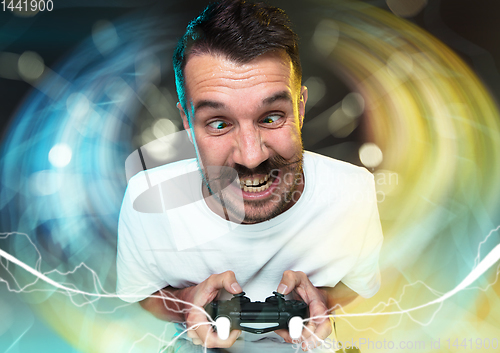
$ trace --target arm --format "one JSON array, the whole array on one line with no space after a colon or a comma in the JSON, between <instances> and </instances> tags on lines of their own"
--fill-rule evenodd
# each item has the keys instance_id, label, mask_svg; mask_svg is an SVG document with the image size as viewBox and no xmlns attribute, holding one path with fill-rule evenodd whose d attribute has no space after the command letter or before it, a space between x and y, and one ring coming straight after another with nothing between
<instances>
[{"instance_id":1,"label":"arm","mask_svg":"<svg viewBox=\"0 0 500 353\"><path fill-rule=\"evenodd\" d=\"M358 294L341 282L340 282L334 287L318 287L325 297L326 307L333 311L339 307L343 307L347 305L357 298Z\"/></svg>"},{"instance_id":2,"label":"arm","mask_svg":"<svg viewBox=\"0 0 500 353\"><path fill-rule=\"evenodd\" d=\"M193 303L193 287L189 287L182 289L173 288L169 286L162 289L154 293L149 297L139 302L142 308L148 311L158 319L173 322L185 322L185 313L192 307L182 302Z\"/></svg>"},{"instance_id":3,"label":"arm","mask_svg":"<svg viewBox=\"0 0 500 353\"><path fill-rule=\"evenodd\" d=\"M227 271L223 273L212 275L204 281L197 285L180 289L168 287L156 292L139 303L146 310L150 312L156 317L163 320L178 322L185 322L188 328L187 335L193 339L193 344L202 345L208 348L226 348L231 347L242 332L238 330L233 330L227 340L221 340L213 330L211 325L207 320L206 313L202 310L205 305L213 301L216 297L221 289L225 289L232 294L237 294L243 292L236 280L235 275L232 271Z\"/></svg>"}]
</instances>

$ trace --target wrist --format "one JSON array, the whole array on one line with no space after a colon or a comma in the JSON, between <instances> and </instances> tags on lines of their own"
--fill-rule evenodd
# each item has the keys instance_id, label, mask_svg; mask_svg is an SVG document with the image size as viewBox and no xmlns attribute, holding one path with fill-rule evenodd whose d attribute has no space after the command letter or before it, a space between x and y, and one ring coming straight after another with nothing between
<instances>
[{"instance_id":1,"label":"wrist","mask_svg":"<svg viewBox=\"0 0 500 353\"><path fill-rule=\"evenodd\" d=\"M326 307L330 309L331 300L330 291L333 288L329 287L316 287L319 292L321 296L322 300ZM330 310L329 311L330 313Z\"/></svg>"},{"instance_id":2,"label":"wrist","mask_svg":"<svg viewBox=\"0 0 500 353\"><path fill-rule=\"evenodd\" d=\"M171 314L175 311L177 321L186 322L186 318L189 312L193 305L192 303L193 299L192 290L193 287L179 288L167 287L161 290L163 295L171 299L165 299L171 302L168 306L173 308L174 310L168 310Z\"/></svg>"},{"instance_id":3,"label":"wrist","mask_svg":"<svg viewBox=\"0 0 500 353\"><path fill-rule=\"evenodd\" d=\"M339 281L335 287L320 287L318 288L323 295L325 295L325 302L330 310L334 310L347 305L353 301L359 295L341 282Z\"/></svg>"}]
</instances>

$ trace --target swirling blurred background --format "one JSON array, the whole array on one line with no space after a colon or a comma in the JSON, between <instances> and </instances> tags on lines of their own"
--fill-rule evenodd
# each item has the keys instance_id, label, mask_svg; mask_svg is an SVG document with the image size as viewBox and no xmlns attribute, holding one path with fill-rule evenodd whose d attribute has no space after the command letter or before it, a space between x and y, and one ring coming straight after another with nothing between
<instances>
[{"instance_id":1,"label":"swirling blurred background","mask_svg":"<svg viewBox=\"0 0 500 353\"><path fill-rule=\"evenodd\" d=\"M401 311L424 304L455 288L499 241L500 119L497 102L500 95L498 32L500 25L495 16L500 7L496 1L473 2L464 0L362 1L309 0L294 2L268 1L287 11L301 40L304 81L310 92L303 134L305 149L363 166L374 173L385 240L380 263L383 281L382 290L370 300L357 300L346 309L350 313ZM136 148L181 129L171 64L172 49L187 23L206 5L206 1L70 0L55 3L53 11L0 11L0 118L2 134L0 156L0 248L67 287L90 293L113 293L116 279L115 259L118 212L126 185L125 160ZM154 319L135 305L126 305L118 299L95 297L56 289L1 257L0 264L0 351L94 352L157 351L170 340L172 326ZM440 341L440 351L459 351L465 348L451 344L466 341L472 351L484 349L500 339L500 288L497 263L474 283L445 302L406 314L338 319L339 340L425 341L419 352L431 351L430 343ZM158 161L168 152L158 145ZM363 346L361 351L385 351L374 347Z\"/></svg>"}]
</instances>

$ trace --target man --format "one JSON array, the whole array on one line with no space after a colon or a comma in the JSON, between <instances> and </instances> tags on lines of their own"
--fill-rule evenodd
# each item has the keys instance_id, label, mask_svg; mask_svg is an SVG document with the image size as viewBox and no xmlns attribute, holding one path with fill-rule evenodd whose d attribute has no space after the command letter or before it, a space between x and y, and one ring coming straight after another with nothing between
<instances>
[{"instance_id":1,"label":"man","mask_svg":"<svg viewBox=\"0 0 500 353\"><path fill-rule=\"evenodd\" d=\"M132 203L125 197L120 217L118 256L118 293L127 301L126 294L135 293L142 306L159 318L184 323L192 329L187 332L194 344L211 348L232 346L242 333L234 329L227 340L220 339L207 322L205 314L191 306L202 307L224 293L237 294L244 290L252 300L263 300L275 290L286 295L299 297L309 305L310 317L320 317L308 322L301 339L307 348L332 333L331 321L325 317L333 307L346 305L360 295L367 297L374 295L379 287L378 256L382 239L372 175L364 169L311 153L303 152L301 135L308 89L300 84L302 76L296 36L290 29L287 17L281 10L261 4L253 4L238 0L225 0L211 5L189 25L174 54L174 66L179 98L178 108L197 152L197 159L183 161L152 170L149 175L183 175L199 170L201 175L193 190L199 190L201 202L154 216L134 211ZM274 331L287 343L293 342L286 330ZM186 237L199 239L185 246ZM182 303L167 301L166 297L180 299ZM154 251L159 249L175 249L167 253ZM245 332L245 339L257 339Z\"/></svg>"}]
</instances>

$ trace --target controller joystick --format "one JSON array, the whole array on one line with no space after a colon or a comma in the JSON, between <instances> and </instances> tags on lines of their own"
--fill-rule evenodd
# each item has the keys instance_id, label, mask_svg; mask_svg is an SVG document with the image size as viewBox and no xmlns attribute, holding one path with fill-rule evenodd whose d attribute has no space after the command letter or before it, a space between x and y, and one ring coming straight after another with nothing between
<instances>
[{"instance_id":1,"label":"controller joystick","mask_svg":"<svg viewBox=\"0 0 500 353\"><path fill-rule=\"evenodd\" d=\"M302 333L303 325L303 319L299 316L295 316L290 319L288 323L289 333L290 337L294 340L299 339Z\"/></svg>"},{"instance_id":2,"label":"controller joystick","mask_svg":"<svg viewBox=\"0 0 500 353\"><path fill-rule=\"evenodd\" d=\"M224 340L228 339L230 332L230 328L231 324L229 318L224 316L220 316L215 320L216 324L216 328L218 335L220 339Z\"/></svg>"},{"instance_id":3,"label":"controller joystick","mask_svg":"<svg viewBox=\"0 0 500 353\"><path fill-rule=\"evenodd\" d=\"M223 340L227 339L231 330L237 329L253 333L260 334L277 330L287 328L292 339L300 338L303 326L303 319L307 318L309 314L306 302L295 300L285 300L285 296L277 292L273 292L274 296L267 297L265 302L256 301L252 302L243 292L233 296L232 300L222 301L215 301L206 305L205 308L207 314L215 320L215 326L219 337Z\"/></svg>"}]
</instances>

